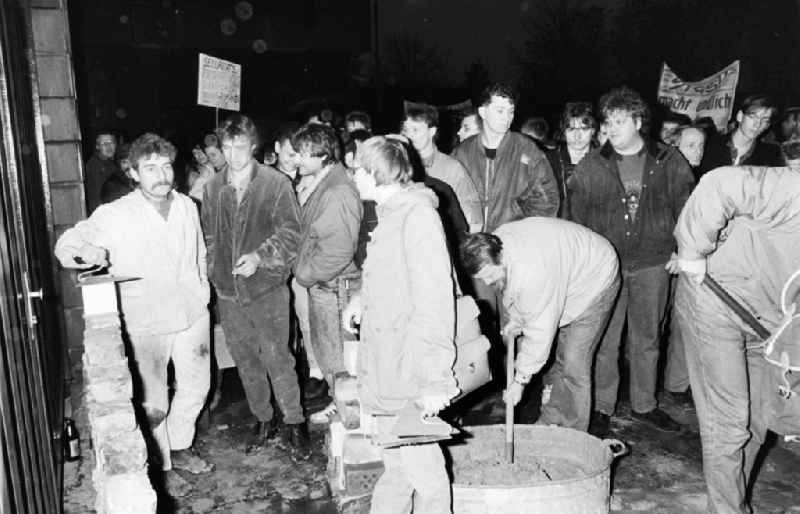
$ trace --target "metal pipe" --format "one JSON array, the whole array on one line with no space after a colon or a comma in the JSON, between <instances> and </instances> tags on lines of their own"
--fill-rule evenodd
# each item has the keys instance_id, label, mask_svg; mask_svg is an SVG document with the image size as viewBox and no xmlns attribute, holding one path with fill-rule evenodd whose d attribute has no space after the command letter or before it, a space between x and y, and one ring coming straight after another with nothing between
<instances>
[{"instance_id":1,"label":"metal pipe","mask_svg":"<svg viewBox=\"0 0 800 514\"><path fill-rule=\"evenodd\" d=\"M707 274L702 283L706 285L718 298L730 308L748 325L755 331L758 336L765 340L769 338L771 334L756 318L756 317L727 292L717 281Z\"/></svg>"}]
</instances>

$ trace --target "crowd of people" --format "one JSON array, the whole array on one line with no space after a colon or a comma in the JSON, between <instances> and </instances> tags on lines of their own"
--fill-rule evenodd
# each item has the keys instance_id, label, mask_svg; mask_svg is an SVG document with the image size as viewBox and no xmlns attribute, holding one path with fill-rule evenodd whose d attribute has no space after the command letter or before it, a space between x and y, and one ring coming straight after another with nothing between
<instances>
[{"instance_id":1,"label":"crowd of people","mask_svg":"<svg viewBox=\"0 0 800 514\"><path fill-rule=\"evenodd\" d=\"M113 133L97 134L96 151L85 167L88 218L61 235L54 251L65 267L107 266L111 273L141 278L120 284L122 315L143 389L137 398L157 449L151 464L206 472L211 466L191 450L195 422L210 390L210 323L220 323L257 423L245 451L281 444L300 460L311 454L307 423L327 423L337 414L335 401L306 417L304 397L332 395L338 377L348 374L343 345L358 334L357 389L364 413L377 416L395 413L412 401L431 416L448 406L460 391L453 371L457 297L472 294L481 308L482 330L501 354L510 337L519 343L504 401L516 406L534 375L544 372L540 422L608 436L621 385L620 351L626 349L631 417L666 433L684 428L659 407L659 360L668 334L663 390L681 405L697 407L710 512L746 512L746 489L754 460L774 416L754 375L761 367L749 347L757 335L702 285L706 272L712 274L771 330L782 324L780 290L800 261L800 113L786 108L776 133L768 131L780 110L766 94L743 99L729 127L719 133L713 121L670 114L654 123L649 106L637 92L623 86L608 92L597 103L567 102L554 135L543 117L524 120L519 133L511 130L518 98L514 89L498 83L487 88L475 108L464 112L450 156L438 147L439 113L434 106L410 104L395 134L373 135L370 115L353 110L334 128L330 111L315 114L300 124L286 123L264 146L255 123L245 115L233 115L194 148L185 186L176 186L175 146L152 132L118 148ZM373 512L406 512L413 502L415 512L450 512L450 485L441 448L433 443L385 449L385 471L374 490ZM169 398L167 363L174 364L174 397ZM295 322L303 345L289 344ZM307 376L299 375L296 359L307 361Z\"/></svg>"}]
</instances>

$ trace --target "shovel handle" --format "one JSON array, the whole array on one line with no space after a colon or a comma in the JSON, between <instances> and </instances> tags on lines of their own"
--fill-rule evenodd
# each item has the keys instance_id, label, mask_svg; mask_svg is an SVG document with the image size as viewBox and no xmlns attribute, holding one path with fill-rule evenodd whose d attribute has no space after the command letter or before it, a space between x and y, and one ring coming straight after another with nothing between
<instances>
[{"instance_id":1,"label":"shovel handle","mask_svg":"<svg viewBox=\"0 0 800 514\"><path fill-rule=\"evenodd\" d=\"M507 462L513 463L514 459L514 406L511 402L506 402L505 433L505 457ZM513 381L514 375L515 348L516 336L512 335L507 337L507 348L506 371L507 384L506 391L508 391Z\"/></svg>"},{"instance_id":2,"label":"shovel handle","mask_svg":"<svg viewBox=\"0 0 800 514\"><path fill-rule=\"evenodd\" d=\"M751 327L762 340L767 340L770 336L770 332L743 306L734 298L714 279L706 273L703 282L717 297L737 314L745 323Z\"/></svg>"}]
</instances>

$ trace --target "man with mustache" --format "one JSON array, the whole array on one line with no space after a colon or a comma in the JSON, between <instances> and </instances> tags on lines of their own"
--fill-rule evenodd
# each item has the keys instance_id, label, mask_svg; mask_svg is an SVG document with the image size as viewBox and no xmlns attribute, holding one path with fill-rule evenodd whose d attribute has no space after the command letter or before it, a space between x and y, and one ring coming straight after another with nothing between
<instances>
[{"instance_id":1,"label":"man with mustache","mask_svg":"<svg viewBox=\"0 0 800 514\"><path fill-rule=\"evenodd\" d=\"M63 266L73 268L108 266L110 274L138 278L119 284L121 309L142 387L135 400L143 410L159 454L161 468L166 471L177 468L196 473L211 471L211 466L192 452L191 447L195 432L195 422L204 404L210 384L210 368L209 285L206 273L206 251L196 207L190 198L174 190L174 175L172 166L176 153L174 146L156 134L147 133L135 140L130 147L131 175L137 186L135 190L112 202L99 206L88 219L80 222L63 234L56 243L55 253ZM174 395L170 402L167 368L171 360L174 367ZM167 473L167 484L188 486L176 473Z\"/></svg>"}]
</instances>

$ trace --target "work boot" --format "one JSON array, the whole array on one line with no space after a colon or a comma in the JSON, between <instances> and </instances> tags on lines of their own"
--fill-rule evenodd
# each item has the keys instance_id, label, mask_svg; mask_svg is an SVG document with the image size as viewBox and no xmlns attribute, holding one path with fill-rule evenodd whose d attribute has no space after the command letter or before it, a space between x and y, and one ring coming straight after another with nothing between
<instances>
[{"instance_id":1,"label":"work boot","mask_svg":"<svg viewBox=\"0 0 800 514\"><path fill-rule=\"evenodd\" d=\"M173 469L180 469L193 474L199 474L213 471L214 465L201 458L193 448L187 448L189 449L175 450L171 450L171 460Z\"/></svg>"},{"instance_id":2,"label":"work boot","mask_svg":"<svg viewBox=\"0 0 800 514\"><path fill-rule=\"evenodd\" d=\"M691 389L687 387L687 390L683 392L679 392L665 391L675 404L685 409L690 409L694 408L693 395L692 397Z\"/></svg>"},{"instance_id":3,"label":"work boot","mask_svg":"<svg viewBox=\"0 0 800 514\"><path fill-rule=\"evenodd\" d=\"M258 421L254 426L251 438L246 449L246 453L250 454L255 452L264 447L278 436L279 432L279 424L275 417L266 422Z\"/></svg>"},{"instance_id":4,"label":"work boot","mask_svg":"<svg viewBox=\"0 0 800 514\"><path fill-rule=\"evenodd\" d=\"M286 424L284 433L285 441L288 446L293 458L301 460L305 460L309 458L311 454L310 441L308 428L305 422L293 424Z\"/></svg>"},{"instance_id":5,"label":"work boot","mask_svg":"<svg viewBox=\"0 0 800 514\"><path fill-rule=\"evenodd\" d=\"M308 400L325 397L328 393L328 386L325 380L312 377L306 381L304 392L304 398Z\"/></svg>"},{"instance_id":6,"label":"work boot","mask_svg":"<svg viewBox=\"0 0 800 514\"><path fill-rule=\"evenodd\" d=\"M638 413L634 411L631 411L631 415L633 419L650 425L658 430L666 432L678 432L682 429L681 425L674 420L666 413L658 408L655 408L650 411L643 413Z\"/></svg>"},{"instance_id":7,"label":"work boot","mask_svg":"<svg viewBox=\"0 0 800 514\"><path fill-rule=\"evenodd\" d=\"M588 430L588 433L598 438L603 439L609 435L610 431L610 425L611 423L610 416L599 411L593 411L591 416L590 423Z\"/></svg>"},{"instance_id":8,"label":"work boot","mask_svg":"<svg viewBox=\"0 0 800 514\"><path fill-rule=\"evenodd\" d=\"M329 424L337 412L337 408L335 402L331 401L331 403L323 409L310 415L309 420L312 424Z\"/></svg>"}]
</instances>

